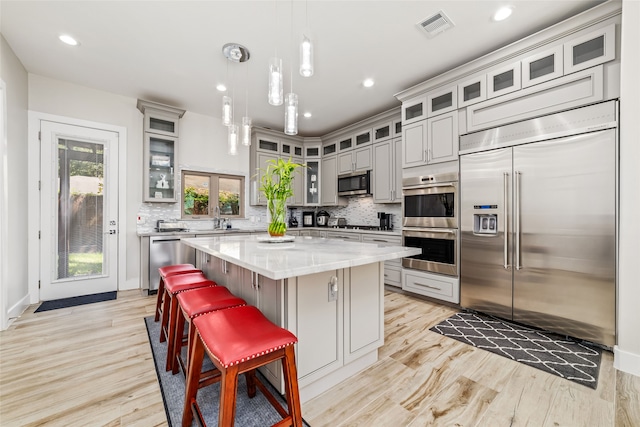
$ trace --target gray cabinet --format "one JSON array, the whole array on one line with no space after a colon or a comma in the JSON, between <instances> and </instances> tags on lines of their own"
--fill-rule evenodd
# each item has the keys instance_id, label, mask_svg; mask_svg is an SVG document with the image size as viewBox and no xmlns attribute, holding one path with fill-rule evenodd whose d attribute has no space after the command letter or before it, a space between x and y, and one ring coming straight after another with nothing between
<instances>
[{"instance_id":1,"label":"gray cabinet","mask_svg":"<svg viewBox=\"0 0 640 427\"><path fill-rule=\"evenodd\" d=\"M161 104L146 101L138 100L137 107L144 115L144 119L143 187L143 202L153 202L174 203L179 200L179 192L177 176L178 152L179 119L184 115L185 111Z\"/></svg>"},{"instance_id":2,"label":"gray cabinet","mask_svg":"<svg viewBox=\"0 0 640 427\"><path fill-rule=\"evenodd\" d=\"M402 200L402 138L397 138L373 145L373 170L372 179L373 199L374 203L400 203Z\"/></svg>"},{"instance_id":3,"label":"gray cabinet","mask_svg":"<svg viewBox=\"0 0 640 427\"><path fill-rule=\"evenodd\" d=\"M325 206L329 206L342 205L346 204L346 200L342 197L338 197L337 192L338 160L338 156L332 156L321 159L321 180L320 205Z\"/></svg>"},{"instance_id":4,"label":"gray cabinet","mask_svg":"<svg viewBox=\"0 0 640 427\"><path fill-rule=\"evenodd\" d=\"M458 159L458 138L459 134L458 123L458 111L452 111L452 112L433 117L421 122L411 124L404 127L403 136L403 159L402 164L403 168L437 163L454 160Z\"/></svg>"},{"instance_id":5,"label":"gray cabinet","mask_svg":"<svg viewBox=\"0 0 640 427\"><path fill-rule=\"evenodd\" d=\"M402 269L401 259L395 259L384 262L384 283L396 287L401 287L402 285L401 279ZM379 234L362 234L362 243L372 243L385 246L402 246L402 237L397 235Z\"/></svg>"},{"instance_id":6,"label":"gray cabinet","mask_svg":"<svg viewBox=\"0 0 640 427\"><path fill-rule=\"evenodd\" d=\"M338 174L341 174L354 172L368 170L372 168L371 155L372 151L371 146L367 146L344 153L338 155Z\"/></svg>"},{"instance_id":7,"label":"gray cabinet","mask_svg":"<svg viewBox=\"0 0 640 427\"><path fill-rule=\"evenodd\" d=\"M293 182L293 195L287 201L288 206L304 206L305 179L305 172L304 168L298 168L294 173ZM292 157L292 162L299 164L303 164L304 162L303 158Z\"/></svg>"},{"instance_id":8,"label":"gray cabinet","mask_svg":"<svg viewBox=\"0 0 640 427\"><path fill-rule=\"evenodd\" d=\"M253 192L252 203L254 205L265 205L266 207L267 201L263 193L259 189L269 161L278 160L280 155L266 152L257 152L253 155L255 164L251 167L252 182L251 191Z\"/></svg>"},{"instance_id":9,"label":"gray cabinet","mask_svg":"<svg viewBox=\"0 0 640 427\"><path fill-rule=\"evenodd\" d=\"M564 44L564 73L568 74L598 65L615 59L615 24L610 25L573 38Z\"/></svg>"},{"instance_id":10,"label":"gray cabinet","mask_svg":"<svg viewBox=\"0 0 640 427\"><path fill-rule=\"evenodd\" d=\"M350 241L360 242L361 240L361 235L358 233L347 232L337 231L327 231L326 234L326 238Z\"/></svg>"},{"instance_id":11,"label":"gray cabinet","mask_svg":"<svg viewBox=\"0 0 640 427\"><path fill-rule=\"evenodd\" d=\"M524 88L563 76L563 45L557 45L536 53L522 60L521 64L522 72L522 88Z\"/></svg>"},{"instance_id":12,"label":"gray cabinet","mask_svg":"<svg viewBox=\"0 0 640 427\"><path fill-rule=\"evenodd\" d=\"M488 83L487 96L489 99L516 91L521 89L521 65L520 61L518 61L507 65L503 65L491 70L487 74L487 85Z\"/></svg>"}]
</instances>

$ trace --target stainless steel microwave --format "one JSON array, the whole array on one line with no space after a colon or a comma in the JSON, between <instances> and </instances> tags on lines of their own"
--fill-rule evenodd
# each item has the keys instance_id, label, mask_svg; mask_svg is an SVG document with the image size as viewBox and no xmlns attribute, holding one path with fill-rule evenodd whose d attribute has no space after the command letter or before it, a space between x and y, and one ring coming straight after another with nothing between
<instances>
[{"instance_id":1,"label":"stainless steel microwave","mask_svg":"<svg viewBox=\"0 0 640 427\"><path fill-rule=\"evenodd\" d=\"M338 195L341 196L366 195L372 195L370 185L370 176L371 170L365 171L339 175L338 178Z\"/></svg>"}]
</instances>

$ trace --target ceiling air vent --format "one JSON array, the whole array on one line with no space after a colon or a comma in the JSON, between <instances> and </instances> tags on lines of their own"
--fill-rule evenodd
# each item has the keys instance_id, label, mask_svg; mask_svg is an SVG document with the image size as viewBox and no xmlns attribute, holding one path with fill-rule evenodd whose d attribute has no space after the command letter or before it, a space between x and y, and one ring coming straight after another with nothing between
<instances>
[{"instance_id":1,"label":"ceiling air vent","mask_svg":"<svg viewBox=\"0 0 640 427\"><path fill-rule=\"evenodd\" d=\"M451 20L443 11L440 11L435 14L424 19L417 24L419 28L423 30L427 33L428 37L433 37L437 35L454 26L454 24Z\"/></svg>"}]
</instances>

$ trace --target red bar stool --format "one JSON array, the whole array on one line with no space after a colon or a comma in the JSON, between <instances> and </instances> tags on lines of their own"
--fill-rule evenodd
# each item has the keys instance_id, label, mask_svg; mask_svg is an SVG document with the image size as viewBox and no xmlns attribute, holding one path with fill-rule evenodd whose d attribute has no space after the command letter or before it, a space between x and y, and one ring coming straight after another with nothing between
<instances>
[{"instance_id":1,"label":"red bar stool","mask_svg":"<svg viewBox=\"0 0 640 427\"><path fill-rule=\"evenodd\" d=\"M156 307L154 321L156 322L160 320L162 309L162 304L164 292L164 279L167 277L172 276L177 274L181 274L199 272L202 270L197 269L191 264L177 264L175 265L170 265L159 268L160 277L158 286Z\"/></svg>"},{"instance_id":2,"label":"red bar stool","mask_svg":"<svg viewBox=\"0 0 640 427\"><path fill-rule=\"evenodd\" d=\"M177 317L177 304L172 302L173 298L177 293L192 289L208 286L216 286L216 283L210 280L200 271L199 272L179 274L167 277L164 280L163 304L162 313L160 335L160 342L164 342L169 335L169 331L173 331L175 327L175 321Z\"/></svg>"},{"instance_id":3,"label":"red bar stool","mask_svg":"<svg viewBox=\"0 0 640 427\"><path fill-rule=\"evenodd\" d=\"M224 286L215 286L194 289L177 294L176 298L179 309L176 322L175 333L173 336L169 336L169 340L173 340L173 345L168 345L175 350L167 355L167 370L171 369L174 375L181 368L186 377L186 367L188 363L188 353L186 363L182 360L181 353L181 349L185 343L183 334L186 320L188 324L187 344L193 341L195 334L195 329L191 320L196 317L210 312L240 306L246 305L246 301L234 295Z\"/></svg>"},{"instance_id":4,"label":"red bar stool","mask_svg":"<svg viewBox=\"0 0 640 427\"><path fill-rule=\"evenodd\" d=\"M200 419L201 423L205 425L196 400L203 360L205 351L220 373L220 395L218 425L226 427L233 426L235 417L238 375L246 372L249 397L255 396L255 386L259 388L265 396L283 418L276 426L302 426L302 420L293 343L297 342L297 337L287 330L279 327L268 320L257 308L248 305L209 313L197 317L192 320L196 330L196 335L189 349L186 389L182 423L183 427L191 426L194 411ZM255 376L255 369L277 360L282 360L288 413L276 400L266 388Z\"/></svg>"}]
</instances>

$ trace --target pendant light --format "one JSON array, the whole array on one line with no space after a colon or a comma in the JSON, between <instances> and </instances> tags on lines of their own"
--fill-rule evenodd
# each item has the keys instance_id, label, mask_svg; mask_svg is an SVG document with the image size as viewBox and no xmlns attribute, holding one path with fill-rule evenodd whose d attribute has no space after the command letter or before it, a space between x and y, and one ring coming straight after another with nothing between
<instances>
[{"instance_id":1,"label":"pendant light","mask_svg":"<svg viewBox=\"0 0 640 427\"><path fill-rule=\"evenodd\" d=\"M232 97L228 96L223 96L223 108L222 121L224 125L228 126L228 153L231 155L237 155L238 151L238 126L234 121L234 116L235 102L232 98L235 94L235 77L232 84ZM250 54L248 50L242 45L235 43L228 43L223 46L223 55L230 61L236 63L240 63L248 61ZM250 124L250 118L246 117L243 117L243 124L246 118L248 119ZM248 106L246 108L248 112Z\"/></svg>"},{"instance_id":2,"label":"pendant light","mask_svg":"<svg viewBox=\"0 0 640 427\"><path fill-rule=\"evenodd\" d=\"M238 125L234 123L228 126L228 154L233 155L238 155Z\"/></svg>"},{"instance_id":3,"label":"pendant light","mask_svg":"<svg viewBox=\"0 0 640 427\"><path fill-rule=\"evenodd\" d=\"M270 105L278 106L283 104L283 79L282 60L277 55L277 39L276 42L276 51L274 57L270 58L268 74L268 101ZM277 0L275 2L275 28L278 28L278 21Z\"/></svg>"},{"instance_id":4,"label":"pendant light","mask_svg":"<svg viewBox=\"0 0 640 427\"><path fill-rule=\"evenodd\" d=\"M299 70L300 74L304 77L310 77L314 74L313 53L313 45L310 37L303 32L300 48L300 66ZM305 0L305 4L306 26L308 32L308 5Z\"/></svg>"},{"instance_id":5,"label":"pendant light","mask_svg":"<svg viewBox=\"0 0 640 427\"><path fill-rule=\"evenodd\" d=\"M245 115L242 119L240 131L240 140L242 145L248 147L251 143L251 139L252 121L248 114L248 88L249 80L248 63L246 67L245 90Z\"/></svg>"},{"instance_id":6,"label":"pendant light","mask_svg":"<svg viewBox=\"0 0 640 427\"><path fill-rule=\"evenodd\" d=\"M285 116L285 120L284 133L290 135L296 135L298 132L298 95L292 92L286 94Z\"/></svg>"},{"instance_id":7,"label":"pendant light","mask_svg":"<svg viewBox=\"0 0 640 427\"><path fill-rule=\"evenodd\" d=\"M297 94L293 93L293 0L291 2L291 37L290 41L291 47L290 72L290 93L286 93L285 112L285 116L284 133L288 135L296 135L298 132L298 98Z\"/></svg>"}]
</instances>

